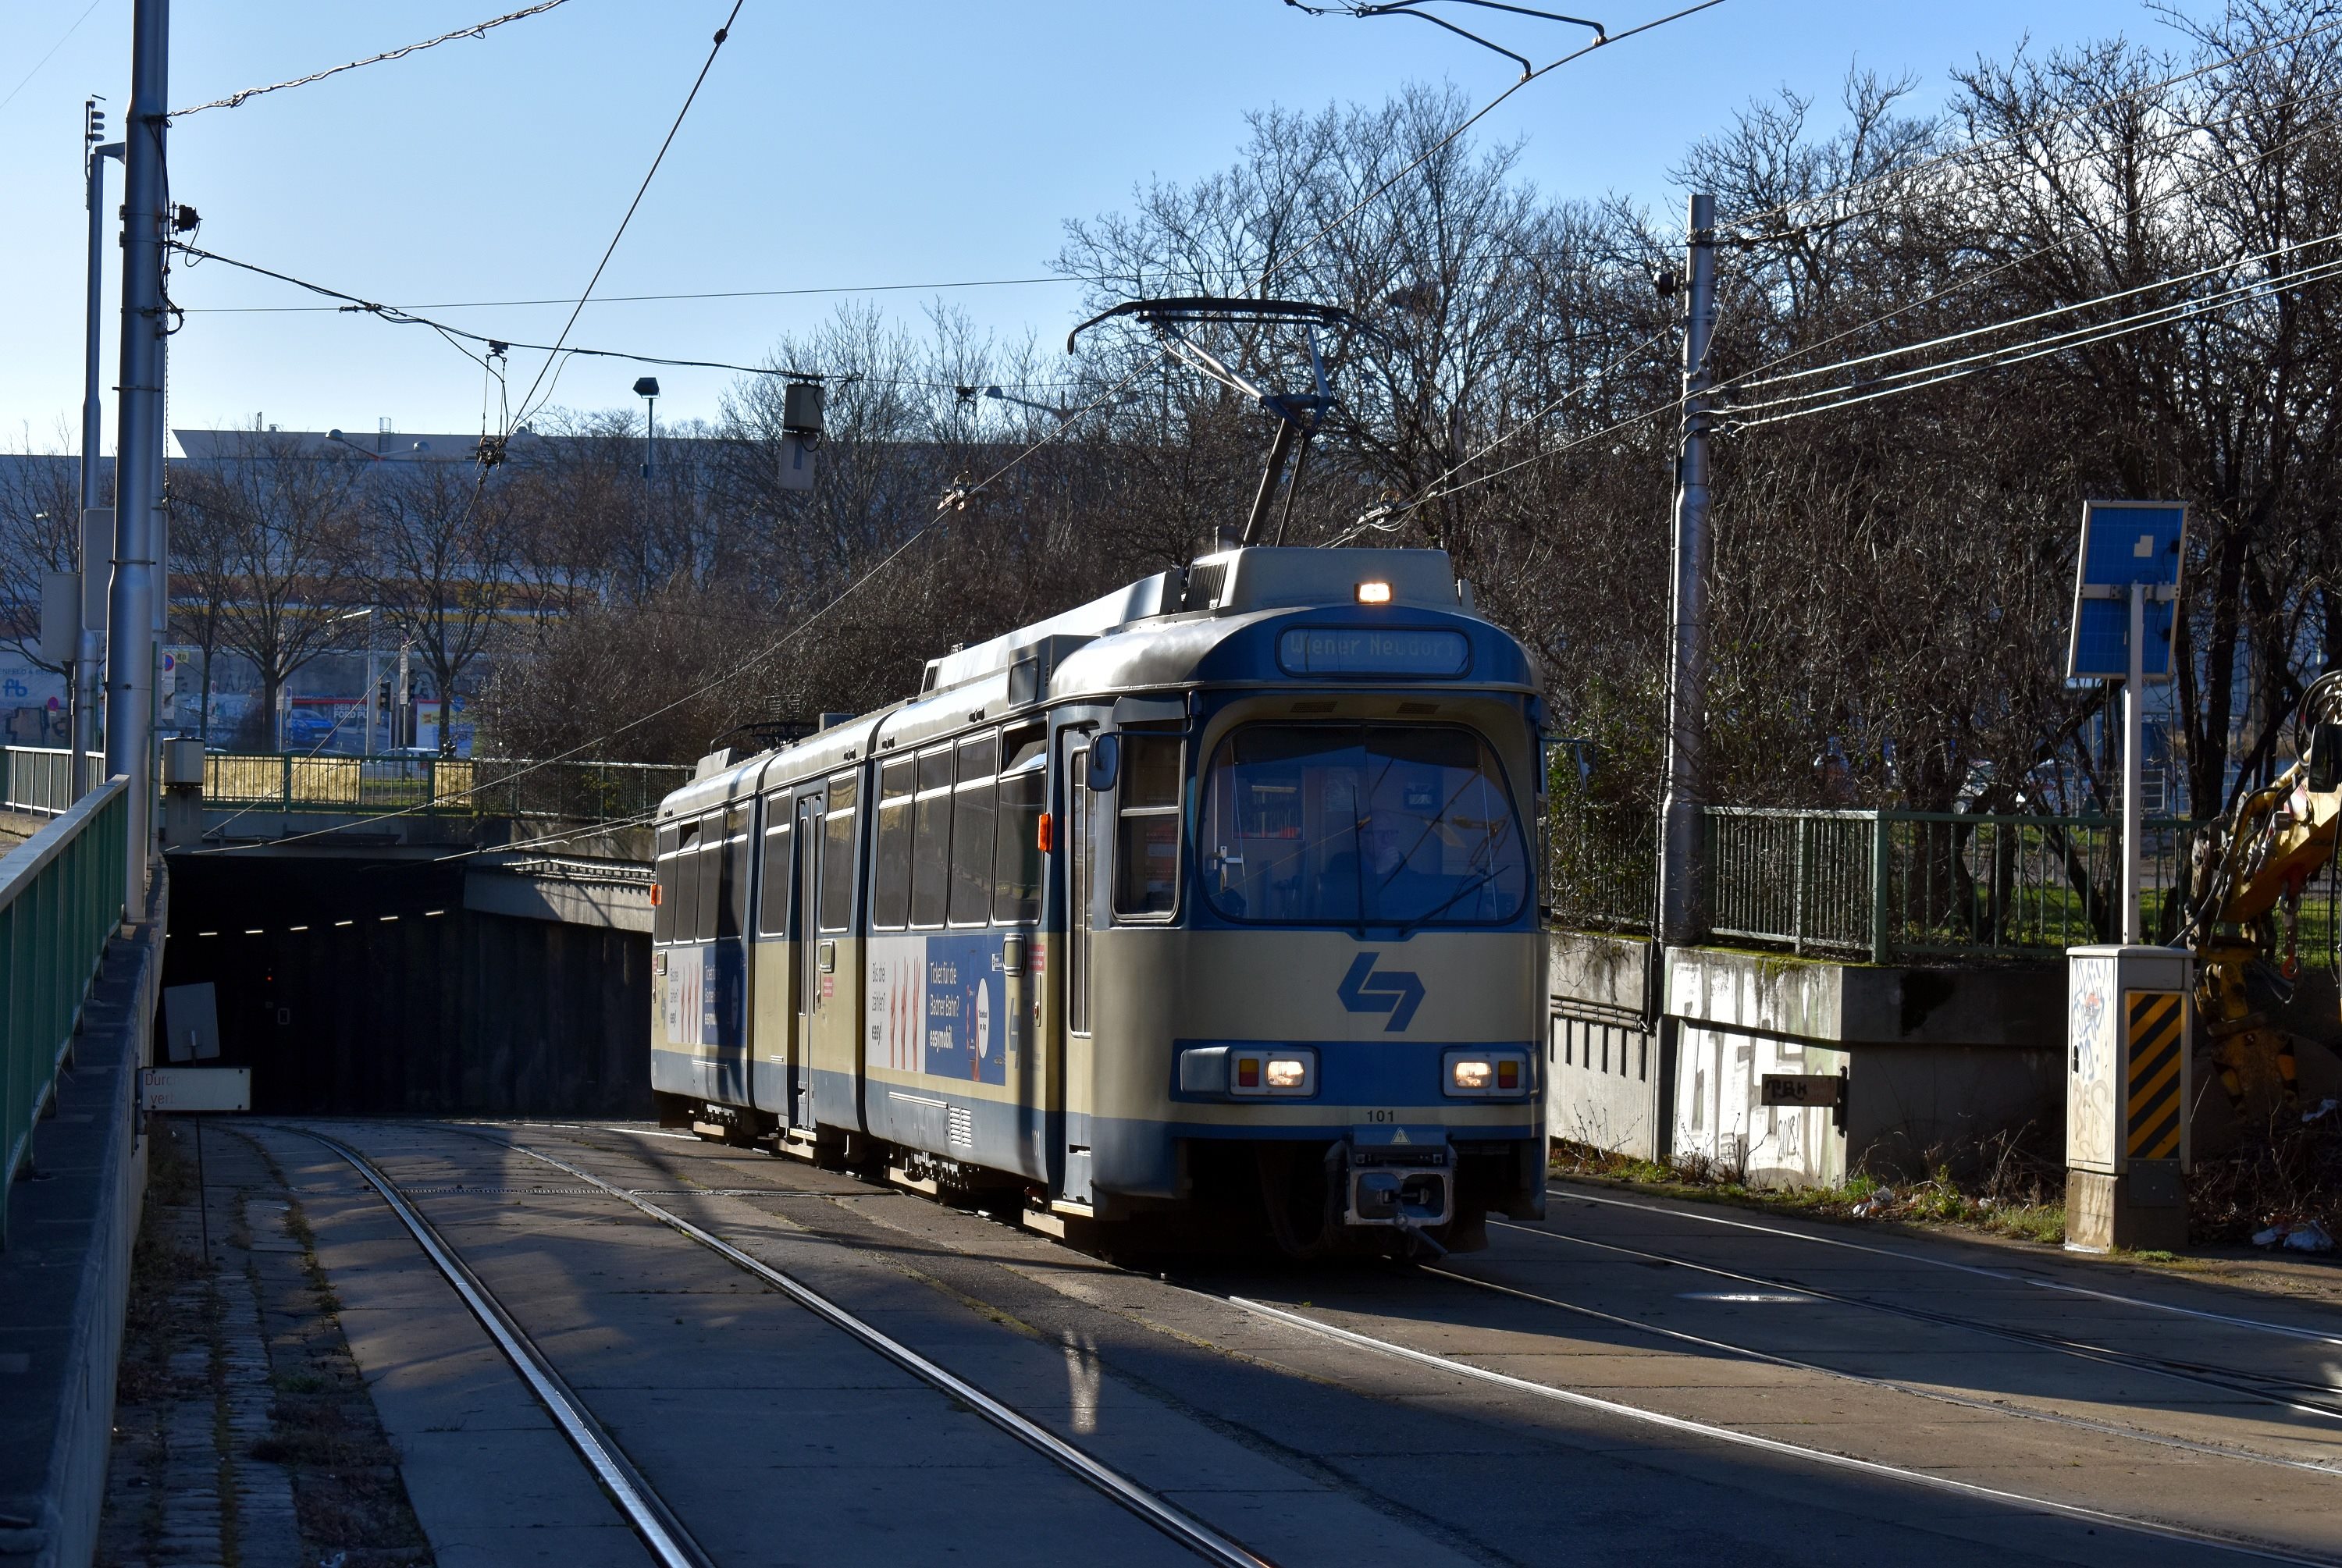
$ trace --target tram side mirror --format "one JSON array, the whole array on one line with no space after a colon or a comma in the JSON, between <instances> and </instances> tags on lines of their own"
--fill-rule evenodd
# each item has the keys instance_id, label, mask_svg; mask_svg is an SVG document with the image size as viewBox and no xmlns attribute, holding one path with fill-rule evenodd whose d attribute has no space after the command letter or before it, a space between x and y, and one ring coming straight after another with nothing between
<instances>
[{"instance_id":1,"label":"tram side mirror","mask_svg":"<svg viewBox=\"0 0 2342 1568\"><path fill-rule=\"evenodd\" d=\"M1086 784L1091 792L1101 793L1113 789L1117 780L1119 759L1119 736L1113 733L1104 733L1094 737L1090 744Z\"/></svg>"}]
</instances>

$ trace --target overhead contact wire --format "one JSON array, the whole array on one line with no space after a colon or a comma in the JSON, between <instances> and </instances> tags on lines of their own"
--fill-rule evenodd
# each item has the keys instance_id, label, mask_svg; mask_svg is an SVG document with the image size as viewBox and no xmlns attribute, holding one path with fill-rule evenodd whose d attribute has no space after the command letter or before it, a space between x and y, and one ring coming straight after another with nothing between
<instances>
[{"instance_id":1,"label":"overhead contact wire","mask_svg":"<svg viewBox=\"0 0 2342 1568\"><path fill-rule=\"evenodd\" d=\"M745 0L736 0L725 24L715 33L708 55L586 287L578 298L554 346L523 399L520 417L524 422L534 412L529 401L560 354L560 345L565 343L641 203L726 39Z\"/></svg>"}]
</instances>

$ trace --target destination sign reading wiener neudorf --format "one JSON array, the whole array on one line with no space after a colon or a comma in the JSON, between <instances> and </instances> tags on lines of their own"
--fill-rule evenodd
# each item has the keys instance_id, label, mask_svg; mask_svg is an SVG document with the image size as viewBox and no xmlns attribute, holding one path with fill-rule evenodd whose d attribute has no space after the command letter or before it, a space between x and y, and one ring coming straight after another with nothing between
<instances>
[{"instance_id":1,"label":"destination sign reading wiener neudorf","mask_svg":"<svg viewBox=\"0 0 2342 1568\"><path fill-rule=\"evenodd\" d=\"M1278 661L1287 674L1454 676L1464 673L1470 657L1467 638L1458 631L1429 629L1334 627L1304 627L1286 631L1279 640Z\"/></svg>"}]
</instances>

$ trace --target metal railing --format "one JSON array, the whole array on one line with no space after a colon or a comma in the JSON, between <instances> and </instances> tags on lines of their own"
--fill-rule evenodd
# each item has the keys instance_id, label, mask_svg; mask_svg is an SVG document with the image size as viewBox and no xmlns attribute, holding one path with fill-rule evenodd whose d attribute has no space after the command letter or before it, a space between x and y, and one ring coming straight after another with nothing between
<instances>
[{"instance_id":1,"label":"metal railing","mask_svg":"<svg viewBox=\"0 0 2342 1568\"><path fill-rule=\"evenodd\" d=\"M341 814L396 813L432 815L543 817L571 821L619 821L648 815L665 795L690 779L688 765L564 760L540 764L523 760L290 754L208 754L205 760L204 798L207 806Z\"/></svg>"},{"instance_id":2,"label":"metal railing","mask_svg":"<svg viewBox=\"0 0 2342 1568\"><path fill-rule=\"evenodd\" d=\"M1648 807L1556 803L1547 820L1546 903L1555 922L1563 927L1650 933L1656 900L1657 814Z\"/></svg>"},{"instance_id":3,"label":"metal railing","mask_svg":"<svg viewBox=\"0 0 2342 1568\"><path fill-rule=\"evenodd\" d=\"M9 810L52 816L62 814L73 804L71 766L73 753L65 749L9 746L5 749L5 780L0 780L0 804Z\"/></svg>"},{"instance_id":4,"label":"metal railing","mask_svg":"<svg viewBox=\"0 0 2342 1568\"><path fill-rule=\"evenodd\" d=\"M0 861L0 1248L7 1243L6 1197L17 1172L30 1155L33 1130L54 1090L56 1074L73 1038L80 1009L123 910L128 821L127 781L118 776L96 789Z\"/></svg>"},{"instance_id":5,"label":"metal railing","mask_svg":"<svg viewBox=\"0 0 2342 1568\"><path fill-rule=\"evenodd\" d=\"M1708 933L1718 940L1892 962L1913 957L2050 956L2067 946L2115 940L2119 927L2119 824L2107 817L1712 807L1706 812ZM1564 804L1549 821L1547 901L1559 925L1648 934L1656 903L1656 820L1649 809ZM2203 822L2151 817L2144 824L2140 927L2149 942L2174 937L2187 900L2191 849ZM2332 877L2302 909L2303 961L2330 964L2338 894Z\"/></svg>"}]
</instances>

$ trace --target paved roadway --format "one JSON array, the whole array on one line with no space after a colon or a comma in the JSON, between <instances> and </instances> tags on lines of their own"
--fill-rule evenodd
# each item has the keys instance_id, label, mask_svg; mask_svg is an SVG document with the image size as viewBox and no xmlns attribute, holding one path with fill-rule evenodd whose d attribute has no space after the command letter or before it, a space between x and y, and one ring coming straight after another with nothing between
<instances>
[{"instance_id":1,"label":"paved roadway","mask_svg":"<svg viewBox=\"0 0 2342 1568\"><path fill-rule=\"evenodd\" d=\"M1195 1563L1195 1549L752 1274L585 1178L648 1196L1027 1416L1166 1503L1285 1568L1388 1560L1421 1565L1724 1558L1739 1564L2342 1563L2342 1320L2329 1306L1966 1241L1895 1236L1557 1186L1544 1223L1493 1226L1491 1249L1436 1269L1179 1264L1167 1278L1116 1267L1028 1232L773 1156L626 1126L315 1123L375 1162L495 1295L716 1564L881 1561ZM252 1124L289 1179L439 1563L636 1564L655 1560L454 1292L356 1169L289 1124Z\"/></svg>"}]
</instances>

